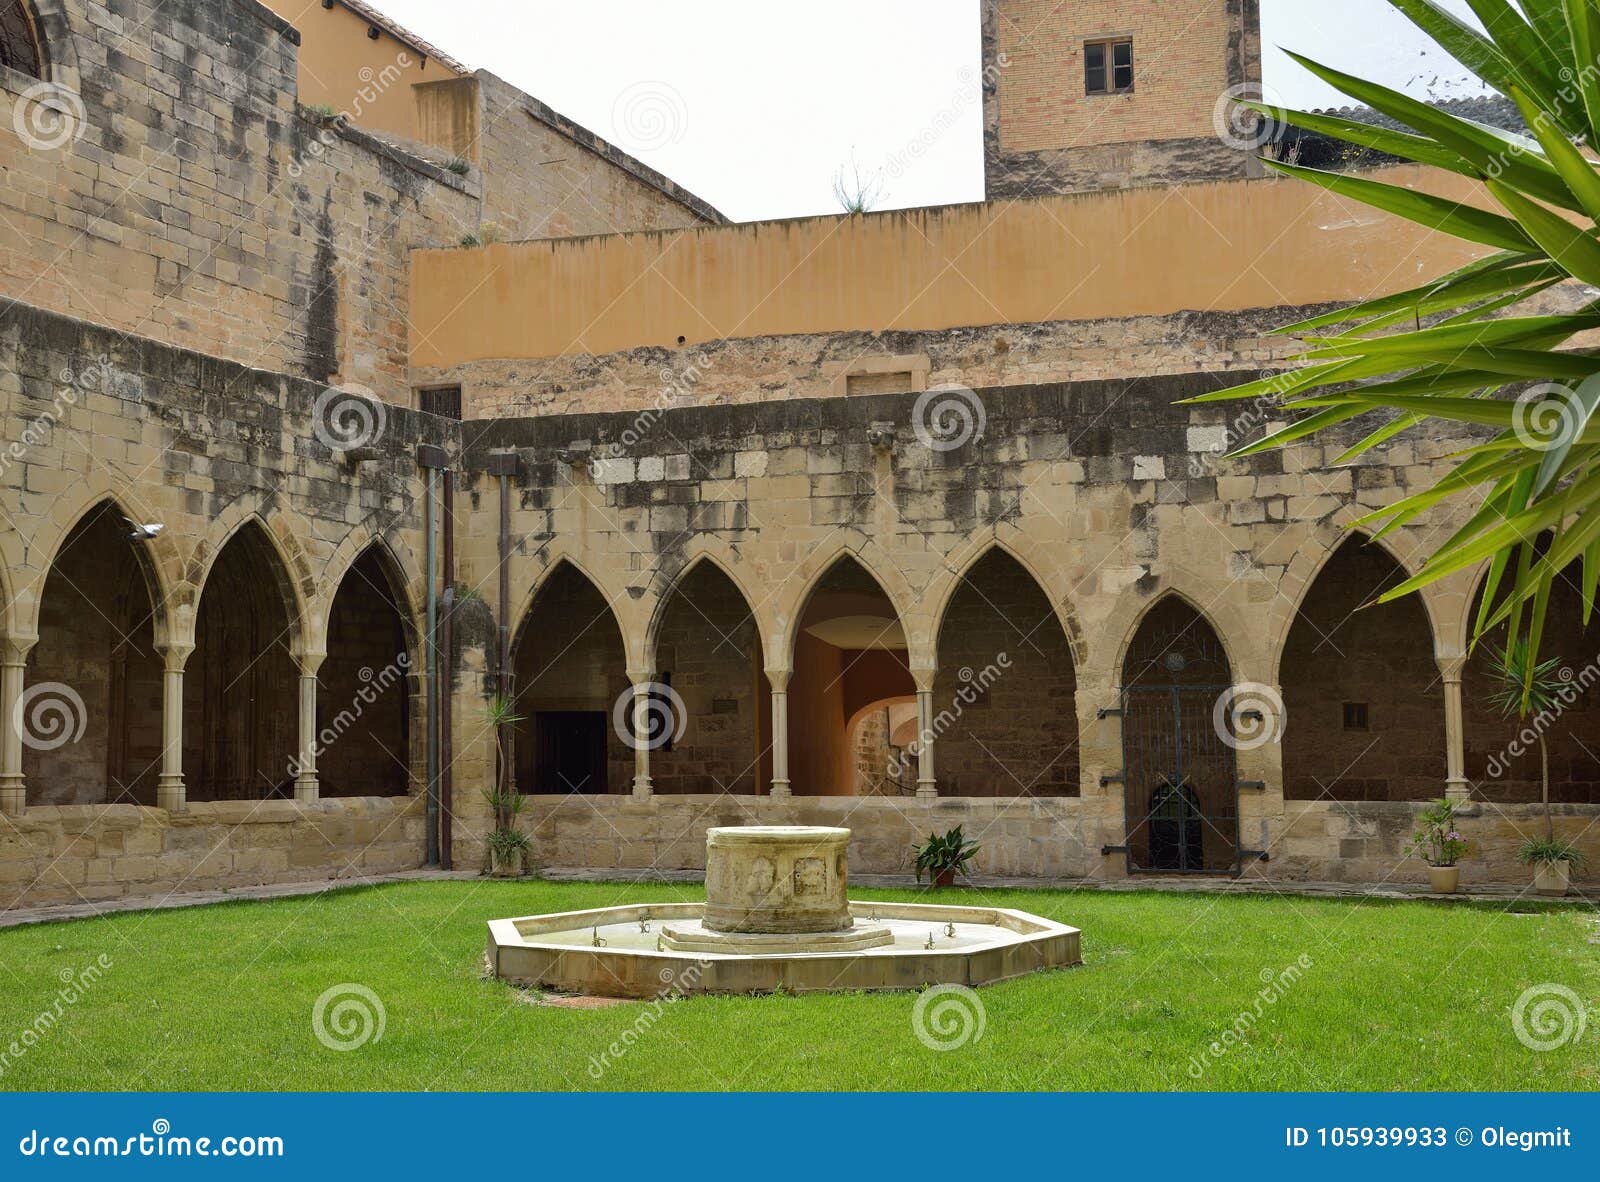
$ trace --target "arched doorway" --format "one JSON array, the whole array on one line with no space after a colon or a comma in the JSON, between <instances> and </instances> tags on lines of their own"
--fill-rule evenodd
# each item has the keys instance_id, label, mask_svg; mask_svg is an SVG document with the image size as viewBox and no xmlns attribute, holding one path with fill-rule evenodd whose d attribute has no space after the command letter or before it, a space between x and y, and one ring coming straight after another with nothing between
<instances>
[{"instance_id":1,"label":"arched doorway","mask_svg":"<svg viewBox=\"0 0 1600 1182\"><path fill-rule=\"evenodd\" d=\"M190 802L293 797L294 762L298 749L298 672L291 646L300 623L292 617L295 602L282 561L259 521L251 519L235 532L218 554L205 581L196 618L196 643L184 675L184 766Z\"/></svg>"},{"instance_id":2,"label":"arched doorway","mask_svg":"<svg viewBox=\"0 0 1600 1182\"><path fill-rule=\"evenodd\" d=\"M622 635L611 608L597 587L573 565L563 561L548 575L527 612L515 640L511 660L514 678L512 695L516 717L512 758L518 792L537 795L600 794L629 790L635 754L613 722L617 701L631 694Z\"/></svg>"},{"instance_id":3,"label":"arched doorway","mask_svg":"<svg viewBox=\"0 0 1600 1182\"><path fill-rule=\"evenodd\" d=\"M916 690L908 665L906 634L891 601L878 583L854 558L846 556L833 564L809 595L796 631L788 703L789 765L792 792L796 795L854 795L863 784L898 785L894 776L862 777L858 770L865 761L889 769L898 763L887 741L887 727L879 750L864 752L852 745L852 722L865 710L914 698Z\"/></svg>"},{"instance_id":4,"label":"arched doorway","mask_svg":"<svg viewBox=\"0 0 1600 1182\"><path fill-rule=\"evenodd\" d=\"M657 679L672 690L683 710L678 734L650 751L650 771L654 792L662 794L709 793L759 794L770 781L770 691L764 671L759 631L744 596L726 573L713 562L700 561L677 582L662 607L655 649Z\"/></svg>"},{"instance_id":5,"label":"arched doorway","mask_svg":"<svg viewBox=\"0 0 1600 1182\"><path fill-rule=\"evenodd\" d=\"M162 750L162 662L154 647L154 609L146 559L122 511L107 501L90 510L68 534L46 577L40 605L39 639L29 654L25 676L23 768L30 803L49 805L120 803L154 804Z\"/></svg>"},{"instance_id":6,"label":"arched doorway","mask_svg":"<svg viewBox=\"0 0 1600 1182\"><path fill-rule=\"evenodd\" d=\"M330 609L327 634L327 656L319 671L317 703L318 743L317 769L322 797L401 796L409 794L412 759L412 686L421 684L411 666L409 633L391 561L381 545L374 543L361 554L342 578Z\"/></svg>"},{"instance_id":7,"label":"arched doorway","mask_svg":"<svg viewBox=\"0 0 1600 1182\"><path fill-rule=\"evenodd\" d=\"M1291 800L1426 801L1443 794L1446 774L1445 702L1429 617L1420 597L1414 595L1377 605L1376 598L1405 579L1405 571L1382 545L1356 534L1339 545L1305 595L1289 633L1279 667L1287 725L1282 741L1284 797Z\"/></svg>"},{"instance_id":8,"label":"arched doorway","mask_svg":"<svg viewBox=\"0 0 1600 1182\"><path fill-rule=\"evenodd\" d=\"M1232 689L1231 665L1216 633L1195 608L1178 596L1167 596L1149 610L1125 656L1121 697L1127 861L1130 872L1191 873L1237 873L1240 851L1235 750L1216 721L1217 705Z\"/></svg>"},{"instance_id":9,"label":"arched doorway","mask_svg":"<svg viewBox=\"0 0 1600 1182\"><path fill-rule=\"evenodd\" d=\"M1075 672L1070 646L1050 601L1028 571L1013 556L999 549L990 551L966 573L946 609L938 637L938 669L933 696L936 764L941 796L1063 797L1079 795L1079 761Z\"/></svg>"},{"instance_id":10,"label":"arched doorway","mask_svg":"<svg viewBox=\"0 0 1600 1182\"><path fill-rule=\"evenodd\" d=\"M1583 623L1581 563L1573 563L1554 579L1538 656L1541 662L1553 660L1559 663L1553 673L1561 685L1558 705L1541 716L1507 717L1491 700L1502 686L1495 674L1497 656L1505 647L1505 627L1500 627L1476 645L1463 673L1464 770L1475 796L1498 803L1538 803L1541 798L1541 736L1549 758L1551 803L1600 803L1600 611ZM1480 586L1470 619L1475 620L1483 592Z\"/></svg>"}]
</instances>

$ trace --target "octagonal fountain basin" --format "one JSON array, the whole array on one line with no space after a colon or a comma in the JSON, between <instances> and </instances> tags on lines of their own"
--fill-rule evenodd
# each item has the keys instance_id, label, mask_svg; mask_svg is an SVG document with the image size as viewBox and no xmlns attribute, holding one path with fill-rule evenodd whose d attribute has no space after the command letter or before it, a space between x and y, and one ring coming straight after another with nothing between
<instances>
[{"instance_id":1,"label":"octagonal fountain basin","mask_svg":"<svg viewBox=\"0 0 1600 1182\"><path fill-rule=\"evenodd\" d=\"M869 930L885 932L888 940L865 947L815 945L799 950L753 936L734 947L667 947L668 930L692 933L703 929L703 903L633 905L490 921L487 954L498 978L561 992L644 999L670 993L739 993L918 989L931 984L983 985L1033 972L1081 964L1080 930L1020 911L995 908L855 901L848 904L851 918Z\"/></svg>"},{"instance_id":2,"label":"octagonal fountain basin","mask_svg":"<svg viewBox=\"0 0 1600 1182\"><path fill-rule=\"evenodd\" d=\"M1079 929L1016 910L955 905L851 902L847 896L849 830L840 828L755 826L710 829L707 839L706 903L644 904L490 921L487 951L496 977L568 993L641 998L671 993L914 989L937 984L980 985L1040 970L1081 964Z\"/></svg>"}]
</instances>

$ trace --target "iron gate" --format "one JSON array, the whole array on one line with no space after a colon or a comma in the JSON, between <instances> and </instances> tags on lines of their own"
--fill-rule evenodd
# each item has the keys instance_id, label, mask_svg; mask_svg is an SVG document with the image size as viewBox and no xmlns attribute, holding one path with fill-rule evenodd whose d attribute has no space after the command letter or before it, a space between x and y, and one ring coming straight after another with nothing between
<instances>
[{"instance_id":1,"label":"iron gate","mask_svg":"<svg viewBox=\"0 0 1600 1182\"><path fill-rule=\"evenodd\" d=\"M1215 721L1217 703L1233 688L1229 664L1209 628L1197 618L1189 627L1137 639L1127 661L1120 701L1122 727L1127 866L1130 873L1238 874L1241 858L1235 750Z\"/></svg>"}]
</instances>

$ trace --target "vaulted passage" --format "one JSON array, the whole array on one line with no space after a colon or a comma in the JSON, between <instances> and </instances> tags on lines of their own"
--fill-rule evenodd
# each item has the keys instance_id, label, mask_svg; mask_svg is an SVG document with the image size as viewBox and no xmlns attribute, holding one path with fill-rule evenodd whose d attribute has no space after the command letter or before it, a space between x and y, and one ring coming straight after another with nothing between
<instances>
[{"instance_id":1,"label":"vaulted passage","mask_svg":"<svg viewBox=\"0 0 1600 1182\"><path fill-rule=\"evenodd\" d=\"M1582 619L1581 566L1575 562L1556 579L1549 603L1539 658L1560 662L1552 674L1561 684L1557 705L1541 717L1506 717L1490 699L1502 688L1494 673L1498 654L1504 647L1504 628L1477 645L1463 675L1465 773L1476 796L1499 803L1532 803L1541 800L1540 736L1548 752L1551 802L1564 803L1600 803L1600 611L1584 626Z\"/></svg>"},{"instance_id":2,"label":"vaulted passage","mask_svg":"<svg viewBox=\"0 0 1600 1182\"><path fill-rule=\"evenodd\" d=\"M1410 595L1382 605L1371 601L1406 578L1403 569L1383 546L1356 535L1338 546L1305 596L1287 639L1280 672L1286 720L1282 743L1285 798L1294 800L1419 801L1442 796L1446 775L1445 694L1435 658L1431 625L1421 599Z\"/></svg>"},{"instance_id":3,"label":"vaulted passage","mask_svg":"<svg viewBox=\"0 0 1600 1182\"><path fill-rule=\"evenodd\" d=\"M154 609L141 558L121 512L108 502L90 511L68 535L46 579L40 610L39 639L29 655L26 671L23 762L30 803L50 805L116 803L154 804L162 744L161 709L162 661L153 648Z\"/></svg>"},{"instance_id":4,"label":"vaulted passage","mask_svg":"<svg viewBox=\"0 0 1600 1182\"><path fill-rule=\"evenodd\" d=\"M290 650L297 623L292 620L287 572L261 526L253 520L239 529L218 554L203 588L196 623L196 643L184 676L184 767L190 801L245 800L293 796L293 760L297 750L298 671Z\"/></svg>"},{"instance_id":5,"label":"vaulted passage","mask_svg":"<svg viewBox=\"0 0 1600 1182\"><path fill-rule=\"evenodd\" d=\"M656 675L682 702L681 734L650 751L650 771L656 793L760 793L770 781L770 692L764 672L759 632L745 600L731 579L712 562L700 562L679 581L663 608L656 646Z\"/></svg>"},{"instance_id":6,"label":"vaulted passage","mask_svg":"<svg viewBox=\"0 0 1600 1182\"><path fill-rule=\"evenodd\" d=\"M330 611L326 658L320 670L318 689L318 770L323 797L406 795L410 784L413 688L422 686L410 665L407 629L390 565L381 547L374 545L363 552L341 581Z\"/></svg>"},{"instance_id":7,"label":"vaulted passage","mask_svg":"<svg viewBox=\"0 0 1600 1182\"><path fill-rule=\"evenodd\" d=\"M941 796L1078 796L1079 770L1075 671L1067 637L1046 595L1021 564L1003 551L993 550L968 571L947 608L938 637L938 670L932 704L937 778Z\"/></svg>"},{"instance_id":8,"label":"vaulted passage","mask_svg":"<svg viewBox=\"0 0 1600 1182\"><path fill-rule=\"evenodd\" d=\"M789 693L789 769L794 795L896 795L915 790L914 761L889 742L893 736L887 722L866 733L876 736L869 750L863 750L862 720L872 713L914 698L916 688L907 664L905 631L890 600L870 574L853 559L846 556L835 563L811 592L797 628Z\"/></svg>"},{"instance_id":9,"label":"vaulted passage","mask_svg":"<svg viewBox=\"0 0 1600 1182\"><path fill-rule=\"evenodd\" d=\"M1122 693L1125 803L1129 870L1171 873L1220 873L1235 870L1240 862L1235 751L1216 722L1216 703L1233 686L1230 665L1216 632L1188 602L1169 595L1148 612L1125 656Z\"/></svg>"},{"instance_id":10,"label":"vaulted passage","mask_svg":"<svg viewBox=\"0 0 1600 1182\"><path fill-rule=\"evenodd\" d=\"M598 589L571 564L563 562L548 576L522 622L513 652L515 715L513 764L520 793L544 795L625 792L630 788L634 754L615 722L614 708L625 696L631 700L622 635L611 609ZM625 706L621 718L630 716Z\"/></svg>"}]
</instances>

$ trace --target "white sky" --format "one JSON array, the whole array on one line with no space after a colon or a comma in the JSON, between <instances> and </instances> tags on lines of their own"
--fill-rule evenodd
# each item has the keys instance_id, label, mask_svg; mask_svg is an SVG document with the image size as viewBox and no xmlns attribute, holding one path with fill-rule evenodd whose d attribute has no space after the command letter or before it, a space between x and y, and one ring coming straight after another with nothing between
<instances>
[{"instance_id":1,"label":"white sky","mask_svg":"<svg viewBox=\"0 0 1600 1182\"><path fill-rule=\"evenodd\" d=\"M864 176L882 174L881 209L982 200L978 0L582 0L373 0L382 11L470 66L487 68L677 180L738 221L838 211L833 178L852 158ZM1272 47L1290 47L1328 64L1416 93L1448 98L1482 91L1460 67L1382 0L1262 0L1265 86L1270 97L1291 106L1341 106L1344 100ZM1446 7L1467 15L1466 0L1444 0Z\"/></svg>"}]
</instances>

